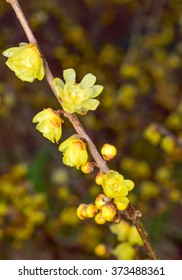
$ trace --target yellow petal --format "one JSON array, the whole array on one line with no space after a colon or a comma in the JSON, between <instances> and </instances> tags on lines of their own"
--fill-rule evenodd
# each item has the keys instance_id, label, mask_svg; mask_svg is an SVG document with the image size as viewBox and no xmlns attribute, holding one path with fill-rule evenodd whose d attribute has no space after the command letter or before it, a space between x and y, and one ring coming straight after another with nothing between
<instances>
[{"instance_id":1,"label":"yellow petal","mask_svg":"<svg viewBox=\"0 0 182 280\"><path fill-rule=\"evenodd\" d=\"M103 86L99 85L94 85L92 88L93 91L91 96L89 97L93 98L97 97L103 90Z\"/></svg>"},{"instance_id":2,"label":"yellow petal","mask_svg":"<svg viewBox=\"0 0 182 280\"><path fill-rule=\"evenodd\" d=\"M75 82L76 74L74 69L70 68L71 69L67 69L63 71L63 76L66 83L71 82L71 84L74 84Z\"/></svg>"},{"instance_id":3,"label":"yellow petal","mask_svg":"<svg viewBox=\"0 0 182 280\"><path fill-rule=\"evenodd\" d=\"M80 105L82 106L82 107L88 110L95 110L98 106L100 103L98 100L94 99L90 99Z\"/></svg>"},{"instance_id":4,"label":"yellow petal","mask_svg":"<svg viewBox=\"0 0 182 280\"><path fill-rule=\"evenodd\" d=\"M82 89L91 87L95 84L96 80L96 78L93 74L89 73L90 74L86 74L83 78L80 84L79 84Z\"/></svg>"}]
</instances>

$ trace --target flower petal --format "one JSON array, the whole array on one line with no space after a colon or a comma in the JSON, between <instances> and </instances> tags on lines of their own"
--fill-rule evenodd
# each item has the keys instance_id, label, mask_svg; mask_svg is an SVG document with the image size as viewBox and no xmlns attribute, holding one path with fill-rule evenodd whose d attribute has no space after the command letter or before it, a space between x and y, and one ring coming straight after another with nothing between
<instances>
[{"instance_id":1,"label":"flower petal","mask_svg":"<svg viewBox=\"0 0 182 280\"><path fill-rule=\"evenodd\" d=\"M60 87L63 91L64 86L64 82L59 78L55 78L53 82L55 87L59 88L58 89L58 92Z\"/></svg>"},{"instance_id":2,"label":"flower petal","mask_svg":"<svg viewBox=\"0 0 182 280\"><path fill-rule=\"evenodd\" d=\"M41 81L44 77L45 73L44 69L43 64L42 64L39 69L38 73L37 74L37 79Z\"/></svg>"},{"instance_id":3,"label":"flower petal","mask_svg":"<svg viewBox=\"0 0 182 280\"><path fill-rule=\"evenodd\" d=\"M103 86L99 85L94 85L92 88L93 92L91 96L89 97L93 98L97 97L103 90Z\"/></svg>"},{"instance_id":4,"label":"flower petal","mask_svg":"<svg viewBox=\"0 0 182 280\"><path fill-rule=\"evenodd\" d=\"M6 50L2 53L3 55L3 56L7 57L11 57L13 55L22 51L19 47L13 47L11 48L10 48Z\"/></svg>"},{"instance_id":5,"label":"flower petal","mask_svg":"<svg viewBox=\"0 0 182 280\"><path fill-rule=\"evenodd\" d=\"M83 78L80 84L79 84L82 89L91 87L95 84L96 80L96 78L93 74L89 73L90 74L86 74Z\"/></svg>"},{"instance_id":6,"label":"flower petal","mask_svg":"<svg viewBox=\"0 0 182 280\"><path fill-rule=\"evenodd\" d=\"M71 82L73 85L75 83L76 75L75 70L71 68L69 69L67 69L63 71L63 76L66 83Z\"/></svg>"},{"instance_id":7,"label":"flower petal","mask_svg":"<svg viewBox=\"0 0 182 280\"><path fill-rule=\"evenodd\" d=\"M98 106L100 103L98 100L94 99L90 99L80 105L82 106L82 107L88 110L95 110Z\"/></svg>"}]
</instances>

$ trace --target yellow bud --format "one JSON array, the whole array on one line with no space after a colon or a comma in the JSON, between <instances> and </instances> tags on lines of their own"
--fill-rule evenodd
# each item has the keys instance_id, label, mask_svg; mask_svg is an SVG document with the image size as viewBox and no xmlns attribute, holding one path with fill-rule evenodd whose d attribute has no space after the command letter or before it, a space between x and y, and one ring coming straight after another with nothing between
<instances>
[{"instance_id":1,"label":"yellow bud","mask_svg":"<svg viewBox=\"0 0 182 280\"><path fill-rule=\"evenodd\" d=\"M13 47L8 49L3 52L3 56L8 57L6 64L12 71L14 71L16 76L23 81L32 82L36 79L41 80L42 80L45 74L43 65L43 61L39 52L39 51L35 45L31 43L21 43L20 42L19 47Z\"/></svg>"},{"instance_id":2,"label":"yellow bud","mask_svg":"<svg viewBox=\"0 0 182 280\"><path fill-rule=\"evenodd\" d=\"M97 224L105 224L106 220L101 216L100 212L98 213L97 213L94 219Z\"/></svg>"},{"instance_id":3,"label":"yellow bud","mask_svg":"<svg viewBox=\"0 0 182 280\"><path fill-rule=\"evenodd\" d=\"M86 211L87 205L85 204L80 204L78 208L77 209L76 213L78 217L82 220L85 220L87 218Z\"/></svg>"},{"instance_id":4,"label":"yellow bud","mask_svg":"<svg viewBox=\"0 0 182 280\"><path fill-rule=\"evenodd\" d=\"M89 218L93 218L98 212L98 211L97 207L93 204L89 204L88 206L87 204L86 211L86 216Z\"/></svg>"},{"instance_id":5,"label":"yellow bud","mask_svg":"<svg viewBox=\"0 0 182 280\"><path fill-rule=\"evenodd\" d=\"M115 206L111 203L106 203L108 204L103 205L100 210L100 213L104 220L108 221L112 221L114 218L117 212L117 210Z\"/></svg>"},{"instance_id":6,"label":"yellow bud","mask_svg":"<svg viewBox=\"0 0 182 280\"><path fill-rule=\"evenodd\" d=\"M100 207L102 206L106 204L107 203L103 200L107 197L106 196L105 194L100 194L96 197L95 202L95 204L97 208L98 209L102 208Z\"/></svg>"},{"instance_id":7,"label":"yellow bud","mask_svg":"<svg viewBox=\"0 0 182 280\"><path fill-rule=\"evenodd\" d=\"M101 150L101 153L104 159L108 161L112 159L116 156L117 152L117 150L113 145L109 144L104 144L104 145Z\"/></svg>"},{"instance_id":8,"label":"yellow bud","mask_svg":"<svg viewBox=\"0 0 182 280\"><path fill-rule=\"evenodd\" d=\"M95 163L87 162L87 163L81 166L81 170L82 172L87 174L91 173L94 169Z\"/></svg>"},{"instance_id":9,"label":"yellow bud","mask_svg":"<svg viewBox=\"0 0 182 280\"><path fill-rule=\"evenodd\" d=\"M96 177L95 180L96 184L101 185L102 183L102 179L104 175L102 172L99 172Z\"/></svg>"}]
</instances>

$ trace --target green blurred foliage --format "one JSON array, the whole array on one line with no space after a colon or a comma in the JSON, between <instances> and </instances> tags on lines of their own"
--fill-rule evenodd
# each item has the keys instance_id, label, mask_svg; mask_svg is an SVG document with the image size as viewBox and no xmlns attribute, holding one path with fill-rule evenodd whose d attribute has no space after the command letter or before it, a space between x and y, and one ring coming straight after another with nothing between
<instances>
[{"instance_id":1,"label":"green blurred foliage","mask_svg":"<svg viewBox=\"0 0 182 280\"><path fill-rule=\"evenodd\" d=\"M27 1L19 0L35 35L55 77L62 77L62 71L67 68L74 68L78 74L78 82L87 73L93 73L97 78L97 83L104 86L104 90L99 97L101 103L97 110L79 118L99 150L107 142L116 146L118 153L115 159L109 163L110 168L117 170L137 185L130 195L130 199L134 206L142 212L143 216L142 220L151 237L157 252L161 259L181 259L182 255L181 210L182 170L182 149L180 140L182 136L182 100L181 95L182 81L181 77L182 65L181 61L182 55L182 0L172 0L150 1L144 0L75 0L37 0ZM50 142L39 133L32 122L33 116L44 108L60 108L45 80L31 84L19 81L6 66L4 57L0 56L0 201L0 259L96 259L95 248L100 243L106 244L110 251L118 245L118 240L111 232L108 224L100 226L91 221L79 221L75 213L80 202L90 203L101 191L94 183L94 174L85 175L79 171L64 166L56 145ZM0 51L27 41L25 35L10 6L3 0L0 6ZM62 140L75 133L71 125L65 118ZM139 259L148 258L143 249L135 245L136 253L133 258ZM115 258L112 254L107 254L107 258ZM156 129L155 123L159 124Z\"/></svg>"}]
</instances>

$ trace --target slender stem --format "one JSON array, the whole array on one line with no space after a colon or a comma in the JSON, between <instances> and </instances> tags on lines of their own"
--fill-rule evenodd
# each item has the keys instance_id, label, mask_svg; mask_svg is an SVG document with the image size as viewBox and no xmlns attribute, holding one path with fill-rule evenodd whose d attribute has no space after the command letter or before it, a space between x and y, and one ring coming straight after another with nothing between
<instances>
[{"instance_id":1,"label":"slender stem","mask_svg":"<svg viewBox=\"0 0 182 280\"><path fill-rule=\"evenodd\" d=\"M132 223L135 225L135 226L142 239L144 245L147 251L150 258L150 259L154 260L158 260L159 259L156 254L154 250L150 239L147 233L144 228L142 223L138 220Z\"/></svg>"},{"instance_id":2,"label":"slender stem","mask_svg":"<svg viewBox=\"0 0 182 280\"><path fill-rule=\"evenodd\" d=\"M23 12L18 2L18 0L5 0L9 3L10 3L15 13L16 13L17 17L21 24L29 41L30 42L35 44L38 48L40 52L44 62L44 66L46 75L46 79L59 103L61 104L61 100L57 94L53 82L53 76L46 60L38 44L36 39L33 34L31 29L30 28ZM97 165L103 173L106 173L109 169L109 168L99 153L94 144L90 138L85 131L77 117L73 114L68 113L64 111L64 116L67 117L72 124L76 131L78 133L80 137L85 139L87 143L90 153L94 159L97 164ZM139 220L139 216L137 216L137 212L131 205L128 209L128 216L130 220L134 223L142 239L149 256L151 259L156 260L158 259L153 248L150 240L140 221Z\"/></svg>"}]
</instances>

